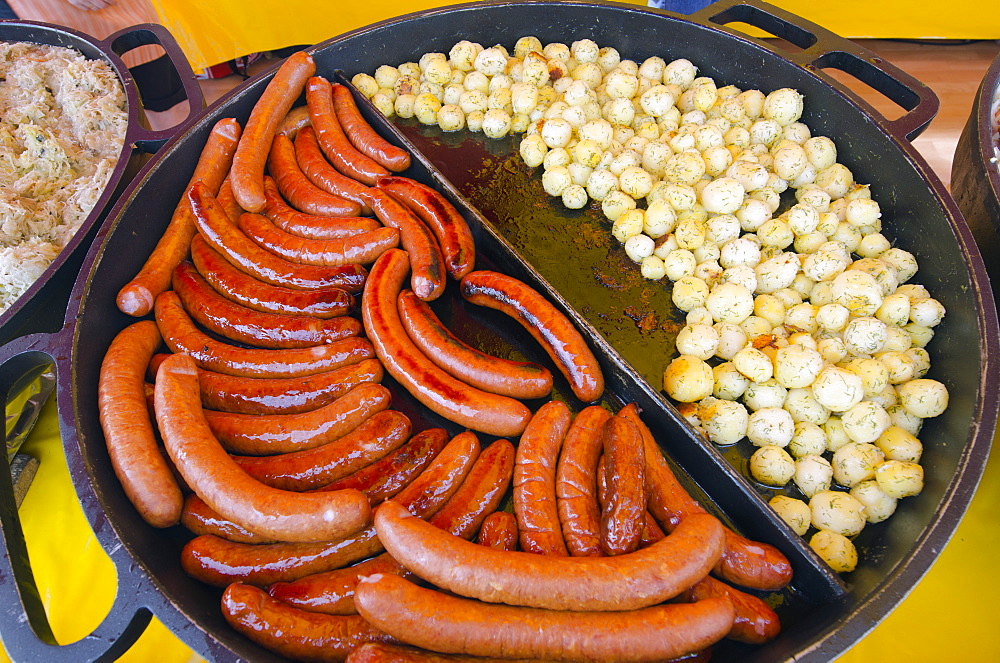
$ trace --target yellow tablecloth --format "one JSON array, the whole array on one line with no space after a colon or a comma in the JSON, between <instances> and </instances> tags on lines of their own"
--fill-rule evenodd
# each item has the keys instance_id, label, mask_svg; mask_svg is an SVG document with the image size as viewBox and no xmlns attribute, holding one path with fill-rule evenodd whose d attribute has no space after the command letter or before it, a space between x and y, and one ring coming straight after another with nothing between
<instances>
[{"instance_id":1,"label":"yellow tablecloth","mask_svg":"<svg viewBox=\"0 0 1000 663\"><path fill-rule=\"evenodd\" d=\"M937 663L954 660L976 663L1000 660L1000 638L995 637L995 597L1000 591L1000 567L994 557L1000 546L1000 528L995 519L1000 510L1000 454L994 453L966 517L930 572L905 601L867 637L839 659L845 663L867 663L871 661L907 661L911 663ZM34 571L57 638L65 644L84 636L98 624L113 600L115 585L114 569L89 528L70 481L58 433L54 408L50 401L24 449L41 460L40 468L20 511ZM199 659L156 620L122 660L132 662L181 663Z\"/></svg>"},{"instance_id":2,"label":"yellow tablecloth","mask_svg":"<svg viewBox=\"0 0 1000 663\"><path fill-rule=\"evenodd\" d=\"M367 0L356 4L344 2L332 3L315 0L284 0L278 4L261 0L217 0L210 2L195 0L152 0L162 22L176 38L196 70L254 52L273 50L294 45L313 44L372 23L416 11L459 3L440 0ZM830 4L806 0L772 0L771 4L803 17L844 37L903 38L1000 39L1000 12L977 0L952 0L946 6L935 2L914 2L910 0L844 0ZM620 0L626 4L647 5L646 0Z\"/></svg>"}]
</instances>

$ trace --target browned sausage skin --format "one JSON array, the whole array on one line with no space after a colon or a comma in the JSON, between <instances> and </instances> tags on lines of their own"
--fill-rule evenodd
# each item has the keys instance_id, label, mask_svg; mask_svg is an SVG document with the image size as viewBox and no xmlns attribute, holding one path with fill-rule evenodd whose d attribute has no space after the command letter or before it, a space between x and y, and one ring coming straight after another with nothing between
<instances>
[{"instance_id":1,"label":"browned sausage skin","mask_svg":"<svg viewBox=\"0 0 1000 663\"><path fill-rule=\"evenodd\" d=\"M388 408L391 402L391 393L383 385L371 382L359 384L329 404L303 413L266 415L224 412L205 410L206 420L213 432L226 449L234 454L253 455L268 455L303 450L322 445L349 433L373 415Z\"/></svg>"},{"instance_id":2,"label":"browned sausage skin","mask_svg":"<svg viewBox=\"0 0 1000 663\"><path fill-rule=\"evenodd\" d=\"M516 400L478 390L454 378L435 365L410 341L402 327L397 308L397 299L409 268L407 253L398 249L390 249L380 257L372 267L369 284L362 296L362 317L365 330L386 370L419 401L436 413L467 428L499 436L517 435L522 432L530 416L528 408Z\"/></svg>"},{"instance_id":3,"label":"browned sausage skin","mask_svg":"<svg viewBox=\"0 0 1000 663\"><path fill-rule=\"evenodd\" d=\"M199 231L206 242L237 268L263 281L277 286L301 289L337 287L356 293L362 288L367 273L361 265L347 265L336 267L326 267L296 264L280 258L257 245L233 224L217 201L205 188L195 184L188 193Z\"/></svg>"},{"instance_id":4,"label":"browned sausage skin","mask_svg":"<svg viewBox=\"0 0 1000 663\"><path fill-rule=\"evenodd\" d=\"M301 212L289 206L282 197L273 178L266 176L264 182L266 205L263 213L281 229L291 234L314 239L331 239L347 237L379 228L382 224L376 219L363 216L339 216L335 217L314 215ZM239 215L235 217L238 222Z\"/></svg>"},{"instance_id":5,"label":"browned sausage skin","mask_svg":"<svg viewBox=\"0 0 1000 663\"><path fill-rule=\"evenodd\" d=\"M239 228L254 242L283 259L302 264L325 266L337 266L347 264L370 264L387 249L397 246L399 242L399 232L396 228L382 227L345 237L329 239L313 239L291 234L281 229L265 216L245 214L239 218Z\"/></svg>"},{"instance_id":6,"label":"browned sausage skin","mask_svg":"<svg viewBox=\"0 0 1000 663\"><path fill-rule=\"evenodd\" d=\"M475 242L470 228L464 218L452 204L438 191L413 179L397 176L379 178L376 184L378 188L387 191L416 213L428 226L436 236L449 274L452 278L459 280L471 271L475 264Z\"/></svg>"},{"instance_id":7,"label":"browned sausage skin","mask_svg":"<svg viewBox=\"0 0 1000 663\"><path fill-rule=\"evenodd\" d=\"M173 352L188 354L205 370L247 377L285 378L306 376L331 370L372 357L373 349L368 339L351 337L332 343L304 348L269 349L265 348L246 348L218 341L197 328L184 309L176 292L166 291L158 296L155 308L156 322L165 343Z\"/></svg>"},{"instance_id":8,"label":"browned sausage skin","mask_svg":"<svg viewBox=\"0 0 1000 663\"><path fill-rule=\"evenodd\" d=\"M306 83L306 99L310 112L311 123L323 152L336 169L346 176L370 186L380 177L390 174L388 170L357 150L350 142L341 125L334 108L331 83L323 77L314 76Z\"/></svg>"},{"instance_id":9,"label":"browned sausage skin","mask_svg":"<svg viewBox=\"0 0 1000 663\"><path fill-rule=\"evenodd\" d=\"M521 281L497 272L482 270L470 273L461 280L461 290L463 297L469 302L495 309L507 314L519 323L537 340L550 356L569 382L577 398L586 403L594 402L603 394L604 388L603 374L597 360L586 341L570 320L538 292Z\"/></svg>"},{"instance_id":10,"label":"browned sausage skin","mask_svg":"<svg viewBox=\"0 0 1000 663\"><path fill-rule=\"evenodd\" d=\"M317 186L330 193L355 202L361 205L362 213L367 214L372 212L364 198L364 194L369 187L357 180L342 174L327 161L315 132L311 126L299 132L295 139L296 156L303 173Z\"/></svg>"},{"instance_id":11,"label":"browned sausage skin","mask_svg":"<svg viewBox=\"0 0 1000 663\"><path fill-rule=\"evenodd\" d=\"M130 325L116 335L102 362L98 388L98 410L112 466L126 494L145 521L156 527L168 527L177 523L181 515L183 497L171 469L159 448L146 400L144 378L147 365L162 340L154 321L144 320Z\"/></svg>"},{"instance_id":12,"label":"browned sausage skin","mask_svg":"<svg viewBox=\"0 0 1000 663\"><path fill-rule=\"evenodd\" d=\"M264 207L263 178L267 155L278 128L300 94L306 82L315 72L315 63L308 53L300 51L289 56L282 64L252 109L234 156L231 175L234 194L241 207L250 212L258 212Z\"/></svg>"},{"instance_id":13,"label":"browned sausage skin","mask_svg":"<svg viewBox=\"0 0 1000 663\"><path fill-rule=\"evenodd\" d=\"M201 235L196 235L191 243L191 259L201 275L217 292L233 301L258 311L288 315L306 315L324 319L347 314L354 308L354 296L340 288L323 288L308 290L291 289L273 285L257 279L235 267L207 244Z\"/></svg>"},{"instance_id":14,"label":"browned sausage skin","mask_svg":"<svg viewBox=\"0 0 1000 663\"><path fill-rule=\"evenodd\" d=\"M611 557L583 557L573 558L496 550L475 544L449 534L417 518L391 500L382 504L375 512L375 528L386 550L405 566L425 580L443 589L481 600L555 610L586 611L628 611L656 604L676 596L708 574L721 554L724 541L723 527L717 519L707 514L686 518L674 533L657 543L632 553Z\"/></svg>"},{"instance_id":15,"label":"browned sausage skin","mask_svg":"<svg viewBox=\"0 0 1000 663\"><path fill-rule=\"evenodd\" d=\"M686 492L667 463L651 432L639 416L638 407L633 403L622 408L618 415L631 418L638 426L643 439L646 462L646 475L649 510L664 529L669 533L691 514L704 513L705 509ZM726 548L713 572L729 582L746 587L766 591L775 591L784 587L790 582L793 574L791 564L783 554L771 545L752 541L726 528Z\"/></svg>"},{"instance_id":16,"label":"browned sausage skin","mask_svg":"<svg viewBox=\"0 0 1000 663\"><path fill-rule=\"evenodd\" d=\"M197 366L189 356L181 354L167 357L158 370L155 389L155 405L157 422L170 458L189 486L215 511L249 530L274 539L290 541L319 541L332 539L360 529L370 519L370 505L361 492L347 490L321 494L299 494L270 488L251 478L231 459L212 434L202 414Z\"/></svg>"},{"instance_id":17,"label":"browned sausage skin","mask_svg":"<svg viewBox=\"0 0 1000 663\"><path fill-rule=\"evenodd\" d=\"M268 158L268 170L275 183L278 190L293 208L312 215L335 217L342 216L357 216L361 211L361 207L358 203L332 194L316 186L302 171L296 159L294 145L288 137L281 135L276 135L273 140Z\"/></svg>"},{"instance_id":18,"label":"browned sausage skin","mask_svg":"<svg viewBox=\"0 0 1000 663\"><path fill-rule=\"evenodd\" d=\"M357 150L388 170L399 173L409 167L411 160L408 152L391 144L380 136L362 116L349 89L343 85L335 84L331 86L333 106L339 122L345 134L351 143Z\"/></svg>"},{"instance_id":19,"label":"browned sausage skin","mask_svg":"<svg viewBox=\"0 0 1000 663\"><path fill-rule=\"evenodd\" d=\"M549 401L533 415L519 441L514 472L513 508L517 521L521 551L546 555L567 556L568 552L563 537L559 520L556 496L556 469L563 440L572 420L572 416L567 406L560 401Z\"/></svg>"},{"instance_id":20,"label":"browned sausage skin","mask_svg":"<svg viewBox=\"0 0 1000 663\"><path fill-rule=\"evenodd\" d=\"M598 556L602 554L601 541L601 511L598 503L596 479L598 462L603 451L603 425L612 416L605 408L596 405L584 408L573 419L564 439L556 470L556 492L558 513L567 550L571 556Z\"/></svg>"},{"instance_id":21,"label":"browned sausage skin","mask_svg":"<svg viewBox=\"0 0 1000 663\"><path fill-rule=\"evenodd\" d=\"M291 660L305 660L319 662L342 662L356 647L369 642L395 642L394 638L371 626L360 616L333 616L301 611L270 597L263 590L235 582L224 591L221 601L222 614L230 626L254 642Z\"/></svg>"},{"instance_id":22,"label":"browned sausage skin","mask_svg":"<svg viewBox=\"0 0 1000 663\"><path fill-rule=\"evenodd\" d=\"M178 202L168 226L137 275L119 291L116 302L121 312L139 317L147 314L152 310L156 296L170 287L172 271L186 256L192 238L197 231L189 199L185 194ZM218 192L225 178L241 135L241 129L237 121L231 118L225 118L216 123L209 135L186 190L199 181L211 194Z\"/></svg>"},{"instance_id":23,"label":"browned sausage skin","mask_svg":"<svg viewBox=\"0 0 1000 663\"><path fill-rule=\"evenodd\" d=\"M468 345L453 335L442 323L427 303L408 289L400 293L398 301L399 316L408 336L421 351L434 363L458 379L484 391L520 399L542 398L552 392L552 373L542 365L529 362L516 362L486 354Z\"/></svg>"},{"instance_id":24,"label":"browned sausage skin","mask_svg":"<svg viewBox=\"0 0 1000 663\"><path fill-rule=\"evenodd\" d=\"M619 555L637 550L641 541L647 502L647 494L644 476L645 462L641 435L635 423L627 418L615 416L606 421L603 432L603 455L606 477L608 498L601 515L601 540L604 553L610 555Z\"/></svg>"},{"instance_id":25,"label":"browned sausage skin","mask_svg":"<svg viewBox=\"0 0 1000 663\"><path fill-rule=\"evenodd\" d=\"M378 460L401 446L410 438L411 422L406 416L396 410L385 410L376 414L342 437L315 448L271 456L237 456L233 459L248 474L265 484L286 490L303 491L317 488L342 478Z\"/></svg>"},{"instance_id":26,"label":"browned sausage skin","mask_svg":"<svg viewBox=\"0 0 1000 663\"><path fill-rule=\"evenodd\" d=\"M362 616L375 626L410 644L446 653L580 661L657 661L674 658L700 650L721 639L732 626L734 610L727 598L711 598L695 603L670 604L623 612L578 612L486 604L424 588L395 575L376 575L363 579L357 590L355 601Z\"/></svg>"},{"instance_id":27,"label":"browned sausage skin","mask_svg":"<svg viewBox=\"0 0 1000 663\"><path fill-rule=\"evenodd\" d=\"M193 319L207 329L229 340L265 348L300 348L327 344L358 335L361 330L361 324L357 319L346 316L322 319L306 315L295 315L261 312L232 301L216 292L189 261L183 261L174 271L173 286L185 309Z\"/></svg>"}]
</instances>

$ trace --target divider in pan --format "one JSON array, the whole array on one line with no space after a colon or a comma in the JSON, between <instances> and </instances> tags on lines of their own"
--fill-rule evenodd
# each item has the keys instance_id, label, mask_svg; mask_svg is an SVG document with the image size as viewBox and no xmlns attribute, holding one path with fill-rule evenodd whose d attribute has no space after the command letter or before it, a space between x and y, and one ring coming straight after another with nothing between
<instances>
[{"instance_id":1,"label":"divider in pan","mask_svg":"<svg viewBox=\"0 0 1000 663\"><path fill-rule=\"evenodd\" d=\"M844 586L768 511L753 486L686 427L645 375L636 374L646 363L625 356L630 346L608 341L578 293L563 290L549 264L536 262L517 243L516 227L475 197L481 192L447 170L449 149L425 155L410 173L445 190L455 203L476 205L485 218L468 208L485 261L539 286L587 332L600 351L611 389L608 403L638 402L678 466L693 478L690 488L714 501L741 532L779 546L795 557L797 578L783 636L766 647L716 653L717 660L828 660L860 637L918 581L952 532L972 496L988 446L996 411L996 377L986 378L997 352L995 312L982 303L982 265L948 196L907 142L884 129L870 114L815 71L786 59L760 43L697 21L623 5L579 2L477 3L395 19L337 38L311 49L321 73L369 71L384 61L406 61L426 51L446 49L458 37L505 44L532 32L545 41L590 37L642 57L653 52L682 54L716 69L708 73L735 84L773 89L776 79L820 100L812 124L830 135L846 135L845 151L861 179L886 181L886 196L893 204L893 233L919 256L928 256L923 243L928 238L936 247L924 266L956 321L938 340L942 374L955 398L949 415L935 425L934 475L923 496L868 543L874 553ZM74 321L51 348L62 383L71 385L59 392L60 417L68 459L84 509L104 547L114 552L121 579L137 589L125 607L153 613L199 653L215 660L276 660L238 635L225 624L218 609L218 592L186 577L176 560L185 532L154 530L143 523L122 492L110 468L97 416L95 392L102 349L131 319L116 310L113 295L135 273L168 221L170 207L179 197L211 125L225 115L244 121L273 73L272 68L225 98L165 148L162 155L135 179L100 234L77 283L68 319ZM510 148L495 142L486 148L507 155ZM33 354L39 347L26 342L17 351ZM824 42L826 50L857 47ZM965 306L971 292L976 306ZM756 13L772 11L754 4ZM480 187L488 196L497 189Z\"/></svg>"}]
</instances>

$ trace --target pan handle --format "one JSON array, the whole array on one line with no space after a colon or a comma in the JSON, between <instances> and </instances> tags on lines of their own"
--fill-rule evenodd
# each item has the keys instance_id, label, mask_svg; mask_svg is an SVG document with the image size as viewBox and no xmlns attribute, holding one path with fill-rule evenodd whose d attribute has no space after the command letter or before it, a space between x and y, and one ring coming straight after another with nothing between
<instances>
[{"instance_id":1,"label":"pan handle","mask_svg":"<svg viewBox=\"0 0 1000 663\"><path fill-rule=\"evenodd\" d=\"M895 137L911 142L926 128L939 111L940 103L935 93L926 85L904 71L857 44L805 19L758 0L721 0L693 15L694 19L713 24L745 23L784 40L803 50L796 53L781 51L781 55L826 78L837 86L858 105L866 109L886 131ZM836 69L853 77L894 102L907 112L896 120L889 120L854 93L824 73L822 69Z\"/></svg>"},{"instance_id":2,"label":"pan handle","mask_svg":"<svg viewBox=\"0 0 1000 663\"><path fill-rule=\"evenodd\" d=\"M134 644L151 620L152 613L147 606L149 587L142 573L132 562L125 546L102 540L102 546L111 558L117 572L117 595L108 614L91 634L73 643L62 645L58 644L51 630L32 570L13 491L7 454L0 454L0 475L8 479L0 479L0 543L3 547L0 557L0 625L4 647L12 660L67 662L116 660ZM57 384L67 384L70 378L68 362L54 359L62 354L59 349L64 343L58 334L36 334L18 338L0 348L0 392L9 400L13 395L10 390L25 376L55 364ZM103 539L114 536L111 526L98 527L92 522L91 527L100 532Z\"/></svg>"},{"instance_id":3,"label":"pan handle","mask_svg":"<svg viewBox=\"0 0 1000 663\"><path fill-rule=\"evenodd\" d=\"M139 149L152 153L157 151L164 143L175 135L180 127L203 110L206 105L204 95L187 58L169 30L160 24L148 23L134 26L120 30L107 37L103 44L106 49L120 56L140 46L156 44L163 48L183 87L189 106L188 116L177 125L167 129L155 131L141 127L136 130L135 143Z\"/></svg>"}]
</instances>

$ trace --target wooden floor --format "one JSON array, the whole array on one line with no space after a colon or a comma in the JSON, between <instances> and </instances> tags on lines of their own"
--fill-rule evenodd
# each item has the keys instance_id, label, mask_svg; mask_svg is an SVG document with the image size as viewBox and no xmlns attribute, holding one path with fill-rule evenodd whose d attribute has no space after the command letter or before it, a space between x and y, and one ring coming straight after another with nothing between
<instances>
[{"instance_id":1,"label":"wooden floor","mask_svg":"<svg viewBox=\"0 0 1000 663\"><path fill-rule=\"evenodd\" d=\"M1000 41L951 42L918 42L887 40L858 40L860 44L930 87L940 100L940 111L925 131L914 141L914 145L946 185L950 182L951 164L958 138L970 114L977 89L991 63L1000 53ZM902 109L868 86L839 72L827 70L830 74L847 85L889 119L896 119L904 113ZM209 104L243 81L237 75L228 78L202 81L202 89ZM186 102L181 106L151 119L158 128L183 118L186 112ZM256 67L268 66L269 62L260 61Z\"/></svg>"}]
</instances>

